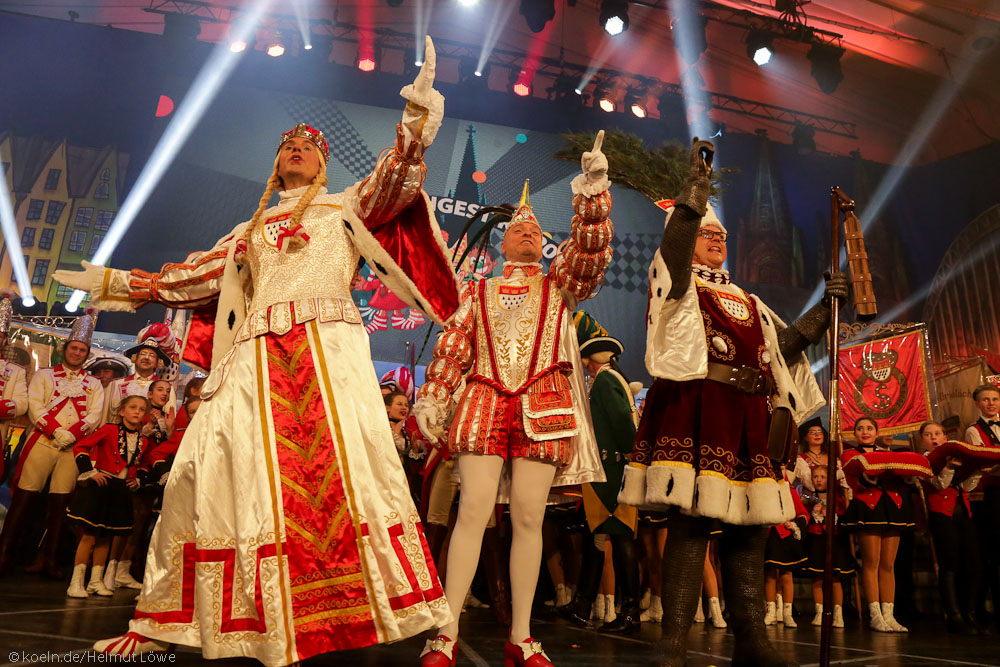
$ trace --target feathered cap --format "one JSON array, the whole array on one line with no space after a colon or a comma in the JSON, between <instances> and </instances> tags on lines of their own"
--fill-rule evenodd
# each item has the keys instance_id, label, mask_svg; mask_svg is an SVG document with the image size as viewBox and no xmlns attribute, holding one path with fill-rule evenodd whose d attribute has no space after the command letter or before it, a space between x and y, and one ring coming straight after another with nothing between
<instances>
[{"instance_id":1,"label":"feathered cap","mask_svg":"<svg viewBox=\"0 0 1000 667\"><path fill-rule=\"evenodd\" d=\"M12 303L8 295L4 294L0 300L0 335L7 335L10 328L13 311Z\"/></svg>"},{"instance_id":2,"label":"feathered cap","mask_svg":"<svg viewBox=\"0 0 1000 667\"><path fill-rule=\"evenodd\" d=\"M534 215L530 204L529 183L530 179L526 179L524 184L520 202L509 223L507 229L509 229L517 224L524 223L528 223L536 225L541 230L540 224Z\"/></svg>"},{"instance_id":3,"label":"feathered cap","mask_svg":"<svg viewBox=\"0 0 1000 667\"><path fill-rule=\"evenodd\" d=\"M384 374L380 380L380 386L387 386L391 385L406 394L409 400L412 401L414 396L414 384L413 377L408 368L404 366L401 366Z\"/></svg>"},{"instance_id":4,"label":"feathered cap","mask_svg":"<svg viewBox=\"0 0 1000 667\"><path fill-rule=\"evenodd\" d=\"M278 148L278 152L284 144L292 138L299 137L308 139L314 143L323 156L325 163L329 163L330 154L328 144L322 131L316 129L304 123L299 123L293 129L282 134Z\"/></svg>"},{"instance_id":5,"label":"feathered cap","mask_svg":"<svg viewBox=\"0 0 1000 667\"><path fill-rule=\"evenodd\" d=\"M581 310L574 313L574 321L577 331L577 336L581 357L590 358L599 363L607 363L614 357L623 354L623 345L619 340L611 336L592 316Z\"/></svg>"},{"instance_id":6,"label":"feathered cap","mask_svg":"<svg viewBox=\"0 0 1000 667\"><path fill-rule=\"evenodd\" d=\"M95 318L92 311L88 309L88 311L76 318L73 323L67 338L67 343L74 341L81 342L90 347L92 338L95 328Z\"/></svg>"},{"instance_id":7,"label":"feathered cap","mask_svg":"<svg viewBox=\"0 0 1000 667\"><path fill-rule=\"evenodd\" d=\"M137 345L122 352L125 356L131 358L144 349L152 349L166 366L170 367L173 363L171 355L174 351L176 340L169 326L161 321L149 325L140 331L137 337Z\"/></svg>"}]
</instances>

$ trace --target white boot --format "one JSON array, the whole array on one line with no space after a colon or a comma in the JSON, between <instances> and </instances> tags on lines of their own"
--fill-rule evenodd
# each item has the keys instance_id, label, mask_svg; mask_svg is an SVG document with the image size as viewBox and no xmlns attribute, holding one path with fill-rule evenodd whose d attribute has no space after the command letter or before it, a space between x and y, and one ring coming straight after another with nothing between
<instances>
[{"instance_id":1,"label":"white boot","mask_svg":"<svg viewBox=\"0 0 1000 667\"><path fill-rule=\"evenodd\" d=\"M103 576L104 578L103 566L94 565L91 570L91 577L86 589L88 593L92 593L105 597L113 595L113 592L104 585Z\"/></svg>"},{"instance_id":2,"label":"white boot","mask_svg":"<svg viewBox=\"0 0 1000 667\"><path fill-rule=\"evenodd\" d=\"M776 603L772 601L767 601L765 606L766 610L764 621L765 626L770 626L776 624Z\"/></svg>"},{"instance_id":3,"label":"white boot","mask_svg":"<svg viewBox=\"0 0 1000 667\"><path fill-rule=\"evenodd\" d=\"M613 593L605 596L605 610L604 623L611 623L617 618L615 601Z\"/></svg>"},{"instance_id":4,"label":"white boot","mask_svg":"<svg viewBox=\"0 0 1000 667\"><path fill-rule=\"evenodd\" d=\"M644 611L649 608L651 604L651 600L652 596L651 589L646 588L642 597L639 604L640 610Z\"/></svg>"},{"instance_id":5,"label":"white boot","mask_svg":"<svg viewBox=\"0 0 1000 667\"><path fill-rule=\"evenodd\" d=\"M776 605L775 613L776 623L783 623L783 600L782 596L779 592L776 596L776 600L775 607Z\"/></svg>"},{"instance_id":6,"label":"white boot","mask_svg":"<svg viewBox=\"0 0 1000 667\"><path fill-rule=\"evenodd\" d=\"M907 628L899 623L894 617L894 603L889 603L883 602L881 605L881 609L884 622L890 631L904 633L909 632Z\"/></svg>"},{"instance_id":7,"label":"white boot","mask_svg":"<svg viewBox=\"0 0 1000 667\"><path fill-rule=\"evenodd\" d=\"M701 596L699 596L697 609L694 618L694 622L699 623L705 623L705 617L703 609L703 600Z\"/></svg>"},{"instance_id":8,"label":"white boot","mask_svg":"<svg viewBox=\"0 0 1000 667\"><path fill-rule=\"evenodd\" d=\"M662 621L663 612L661 600L659 596L651 595L649 607L640 614L640 621L645 622L651 621L654 622L658 622Z\"/></svg>"},{"instance_id":9,"label":"white boot","mask_svg":"<svg viewBox=\"0 0 1000 667\"><path fill-rule=\"evenodd\" d=\"M834 628L844 628L843 609L841 605L835 605L834 608L833 620L833 624L832 624Z\"/></svg>"},{"instance_id":10,"label":"white boot","mask_svg":"<svg viewBox=\"0 0 1000 667\"><path fill-rule=\"evenodd\" d=\"M713 597L709 599L709 615L713 627L718 628L726 628L727 624L723 617L721 604L719 598Z\"/></svg>"},{"instance_id":11,"label":"white boot","mask_svg":"<svg viewBox=\"0 0 1000 667\"><path fill-rule=\"evenodd\" d=\"M133 578L130 572L131 564L131 560L122 560L118 562L115 578L115 581L118 586L134 589L141 589L143 584Z\"/></svg>"},{"instance_id":12,"label":"white boot","mask_svg":"<svg viewBox=\"0 0 1000 667\"><path fill-rule=\"evenodd\" d=\"M870 626L872 630L879 632L891 632L891 630L883 618L883 616L878 602L869 602L870 622Z\"/></svg>"},{"instance_id":13,"label":"white boot","mask_svg":"<svg viewBox=\"0 0 1000 667\"><path fill-rule=\"evenodd\" d=\"M797 627L797 624L793 617L793 603L789 602L783 604L783 622L786 628L793 628Z\"/></svg>"},{"instance_id":14,"label":"white boot","mask_svg":"<svg viewBox=\"0 0 1000 667\"><path fill-rule=\"evenodd\" d=\"M605 596L602 594L598 594L593 605L591 615L591 620L603 621L605 614Z\"/></svg>"},{"instance_id":15,"label":"white boot","mask_svg":"<svg viewBox=\"0 0 1000 667\"><path fill-rule=\"evenodd\" d=\"M66 592L67 597L80 598L88 598L88 593L83 584L87 566L86 564L79 564L74 566L71 582Z\"/></svg>"},{"instance_id":16,"label":"white boot","mask_svg":"<svg viewBox=\"0 0 1000 667\"><path fill-rule=\"evenodd\" d=\"M112 591L114 591L118 586L115 580L116 576L116 570L118 562L117 560L110 560L105 571L103 581L106 588Z\"/></svg>"},{"instance_id":17,"label":"white boot","mask_svg":"<svg viewBox=\"0 0 1000 667\"><path fill-rule=\"evenodd\" d=\"M811 623L814 626L821 626L822 622L823 606L822 604L815 604L815 614L813 619Z\"/></svg>"}]
</instances>

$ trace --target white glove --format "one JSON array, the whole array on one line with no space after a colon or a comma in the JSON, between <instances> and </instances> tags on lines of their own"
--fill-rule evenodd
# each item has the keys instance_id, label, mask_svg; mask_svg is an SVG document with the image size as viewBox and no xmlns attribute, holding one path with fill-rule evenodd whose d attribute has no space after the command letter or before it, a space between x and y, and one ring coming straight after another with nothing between
<instances>
[{"instance_id":1,"label":"white glove","mask_svg":"<svg viewBox=\"0 0 1000 667\"><path fill-rule=\"evenodd\" d=\"M103 282L106 270L106 267L94 265L86 261L82 261L83 271L58 270L54 272L53 277L56 281L65 286L78 290L82 290L89 293L93 290L100 287Z\"/></svg>"},{"instance_id":2,"label":"white glove","mask_svg":"<svg viewBox=\"0 0 1000 667\"><path fill-rule=\"evenodd\" d=\"M76 437L66 429L60 427L55 430L52 440L55 445L61 450L65 450L71 447L76 442Z\"/></svg>"},{"instance_id":3,"label":"white glove","mask_svg":"<svg viewBox=\"0 0 1000 667\"><path fill-rule=\"evenodd\" d=\"M426 146L431 145L442 123L444 107L444 97L433 87L436 70L436 53L431 37L425 36L425 44L424 61L413 83L401 88L400 95L418 108L412 110L408 104L403 119L404 130L413 132L410 138L418 138Z\"/></svg>"},{"instance_id":4,"label":"white glove","mask_svg":"<svg viewBox=\"0 0 1000 667\"><path fill-rule=\"evenodd\" d=\"M414 412L418 426L422 434L431 442L435 442L445 436L445 433L443 425L444 421L441 408L431 399L427 397L421 397L416 402L414 408Z\"/></svg>"},{"instance_id":5,"label":"white glove","mask_svg":"<svg viewBox=\"0 0 1000 667\"><path fill-rule=\"evenodd\" d=\"M582 173L575 177L571 183L571 189L574 194L582 194L586 196L596 196L610 187L610 182L607 177L608 161L601 149L605 132L601 129L597 134L592 150L584 152L581 158L581 165Z\"/></svg>"}]
</instances>

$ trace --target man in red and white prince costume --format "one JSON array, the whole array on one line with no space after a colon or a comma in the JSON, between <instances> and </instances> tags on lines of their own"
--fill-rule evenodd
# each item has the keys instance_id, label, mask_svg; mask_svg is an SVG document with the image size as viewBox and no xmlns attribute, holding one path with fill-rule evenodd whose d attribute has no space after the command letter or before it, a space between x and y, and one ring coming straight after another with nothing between
<instances>
[{"instance_id":1,"label":"man in red and white prince costume","mask_svg":"<svg viewBox=\"0 0 1000 667\"><path fill-rule=\"evenodd\" d=\"M609 217L612 204L601 130L592 149L582 156L582 172L572 182L574 216L570 235L546 274L541 273L542 231L530 207L527 181L520 203L504 234L501 250L506 258L502 275L469 286L455 318L438 339L415 410L421 431L433 441L443 436L452 396L463 379L466 383L447 437L462 483L460 506L448 553L446 594L455 620L441 626L437 637L428 642L421 656L421 667L442 667L455 664L459 615L476 570L484 531L495 503L509 500L513 532L510 560L512 624L504 652L505 664L550 667L548 658L530 632L530 615L542 554L542 520L550 487L605 480L592 429L572 314L578 302L594 294L610 261L613 227Z\"/></svg>"},{"instance_id":2,"label":"man in red and white prince costume","mask_svg":"<svg viewBox=\"0 0 1000 667\"><path fill-rule=\"evenodd\" d=\"M87 267L84 273L57 272L57 281L90 291L95 306L130 311L150 301L195 310L186 343L185 359L213 370L202 388L203 403L183 436L165 489L161 516L152 538L140 598L128 634L94 644L97 651L128 655L166 649L171 642L200 647L205 658L250 656L269 666L288 665L321 653L399 640L452 620L398 458L371 359L368 337L349 292L360 255L365 257L382 280L412 307L438 323L448 322L459 304L457 283L422 183L427 170L421 158L441 125L444 99L433 87L436 52L428 38L425 63L415 81L400 92L408 101L392 147L382 153L371 175L342 193L328 194L325 188L329 148L321 132L301 123L281 137L274 169L255 216L219 241L215 247L153 273ZM279 204L267 207L273 191L279 190Z\"/></svg>"}]
</instances>

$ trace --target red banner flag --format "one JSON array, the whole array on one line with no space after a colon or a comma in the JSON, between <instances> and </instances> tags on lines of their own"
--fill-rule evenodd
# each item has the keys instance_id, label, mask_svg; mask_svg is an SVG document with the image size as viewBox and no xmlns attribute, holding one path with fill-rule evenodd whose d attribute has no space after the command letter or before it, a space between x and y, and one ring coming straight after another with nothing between
<instances>
[{"instance_id":1,"label":"red banner flag","mask_svg":"<svg viewBox=\"0 0 1000 667\"><path fill-rule=\"evenodd\" d=\"M860 417L869 417L877 422L881 436L917 430L923 422L932 419L930 394L927 379L924 329L921 329L840 348L839 363L839 391L841 410L841 437L847 439L853 438L853 425Z\"/></svg>"}]
</instances>

